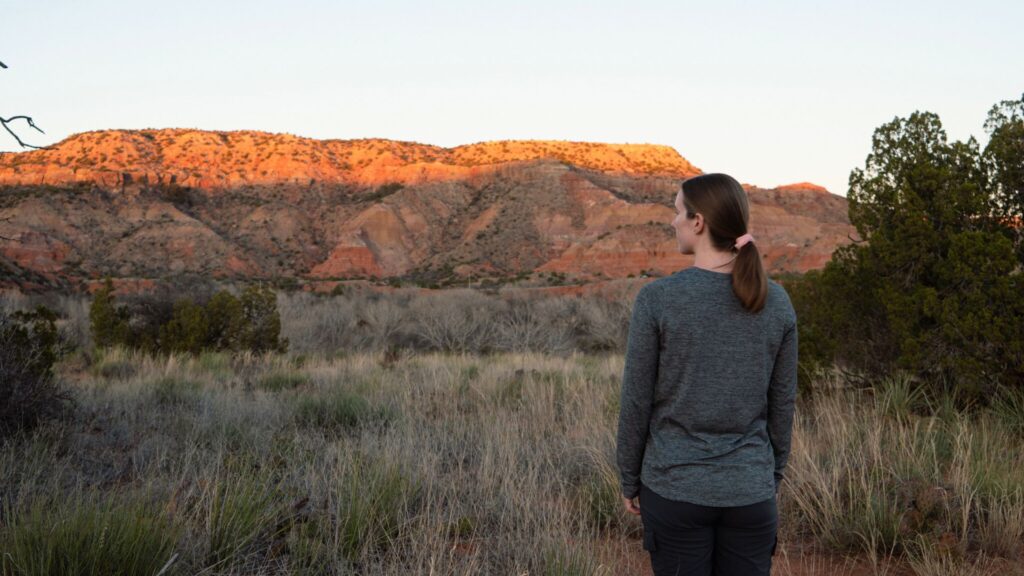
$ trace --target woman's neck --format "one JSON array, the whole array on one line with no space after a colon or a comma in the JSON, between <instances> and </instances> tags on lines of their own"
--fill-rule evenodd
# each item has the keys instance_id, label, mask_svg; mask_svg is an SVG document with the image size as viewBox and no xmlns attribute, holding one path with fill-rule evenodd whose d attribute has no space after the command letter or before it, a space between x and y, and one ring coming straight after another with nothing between
<instances>
[{"instance_id":1,"label":"woman's neck","mask_svg":"<svg viewBox=\"0 0 1024 576\"><path fill-rule=\"evenodd\" d=\"M700 252L695 254L694 266L717 272L727 273L732 271L733 261L737 255L730 252L725 252L711 251L709 252Z\"/></svg>"}]
</instances>

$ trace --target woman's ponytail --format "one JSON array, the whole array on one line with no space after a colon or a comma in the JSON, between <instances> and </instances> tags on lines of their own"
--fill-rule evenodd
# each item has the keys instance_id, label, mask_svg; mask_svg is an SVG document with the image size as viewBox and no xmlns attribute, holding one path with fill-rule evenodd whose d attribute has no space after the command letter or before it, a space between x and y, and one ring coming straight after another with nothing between
<instances>
[{"instance_id":1,"label":"woman's ponytail","mask_svg":"<svg viewBox=\"0 0 1024 576\"><path fill-rule=\"evenodd\" d=\"M767 278L761 260L760 253L751 235L749 241L733 249L738 251L732 268L733 290L746 309L753 312L759 312L764 306L767 296Z\"/></svg>"}]
</instances>

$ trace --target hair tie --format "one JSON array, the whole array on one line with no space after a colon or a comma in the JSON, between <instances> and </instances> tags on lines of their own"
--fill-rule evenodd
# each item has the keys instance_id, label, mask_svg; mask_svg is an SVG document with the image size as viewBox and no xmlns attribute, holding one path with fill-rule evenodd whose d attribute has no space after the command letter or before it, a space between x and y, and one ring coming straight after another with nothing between
<instances>
[{"instance_id":1,"label":"hair tie","mask_svg":"<svg viewBox=\"0 0 1024 576\"><path fill-rule=\"evenodd\" d=\"M746 243L754 241L754 237L749 233L746 233L736 239L735 247L738 250L743 247Z\"/></svg>"}]
</instances>

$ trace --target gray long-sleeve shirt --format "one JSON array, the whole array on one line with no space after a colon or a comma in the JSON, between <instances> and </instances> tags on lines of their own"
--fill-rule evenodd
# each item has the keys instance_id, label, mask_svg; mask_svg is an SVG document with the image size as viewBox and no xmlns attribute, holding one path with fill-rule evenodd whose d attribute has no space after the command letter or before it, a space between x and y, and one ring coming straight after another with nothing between
<instances>
[{"instance_id":1,"label":"gray long-sleeve shirt","mask_svg":"<svg viewBox=\"0 0 1024 576\"><path fill-rule=\"evenodd\" d=\"M631 317L623 378L617 440L617 458L623 495L631 499L639 493L641 483L665 498L709 506L742 506L771 498L782 479L790 451L797 381L797 317L784 287L769 278L766 305L758 314L745 310L733 291L731 274L690 267L643 285L636 297Z\"/></svg>"}]
</instances>

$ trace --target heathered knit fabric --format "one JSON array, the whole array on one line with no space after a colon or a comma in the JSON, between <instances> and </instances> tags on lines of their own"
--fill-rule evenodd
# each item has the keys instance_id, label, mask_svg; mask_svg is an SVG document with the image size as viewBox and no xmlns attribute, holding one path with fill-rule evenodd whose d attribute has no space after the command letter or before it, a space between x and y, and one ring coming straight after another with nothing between
<instances>
[{"instance_id":1,"label":"heathered knit fabric","mask_svg":"<svg viewBox=\"0 0 1024 576\"><path fill-rule=\"evenodd\" d=\"M644 285L636 296L630 324L623 377L617 440L617 458L623 495L631 499L639 493L641 482L665 498L709 506L743 506L771 498L783 477L790 450L797 380L797 318L785 288L769 278L766 305L759 313L747 312L732 290L732 275L692 266Z\"/></svg>"}]
</instances>

